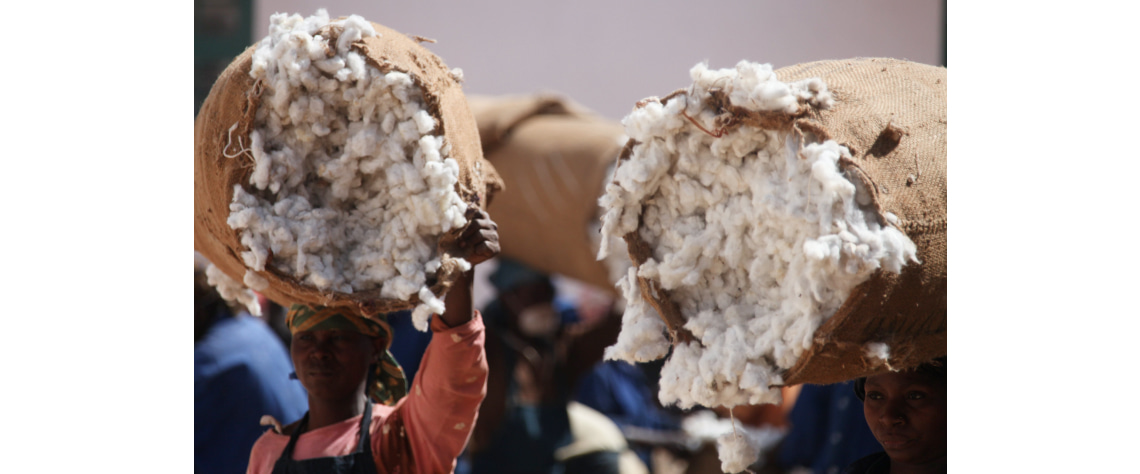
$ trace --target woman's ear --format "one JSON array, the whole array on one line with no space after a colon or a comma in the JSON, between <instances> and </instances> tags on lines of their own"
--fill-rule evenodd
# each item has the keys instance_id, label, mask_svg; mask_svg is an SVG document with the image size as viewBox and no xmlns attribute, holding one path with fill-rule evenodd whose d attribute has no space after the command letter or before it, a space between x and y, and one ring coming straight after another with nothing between
<instances>
[{"instance_id":1,"label":"woman's ear","mask_svg":"<svg viewBox=\"0 0 1140 474\"><path fill-rule=\"evenodd\" d=\"M378 362L381 358L383 354L387 349L387 339L383 337L375 337L371 339L374 351L370 362Z\"/></svg>"}]
</instances>

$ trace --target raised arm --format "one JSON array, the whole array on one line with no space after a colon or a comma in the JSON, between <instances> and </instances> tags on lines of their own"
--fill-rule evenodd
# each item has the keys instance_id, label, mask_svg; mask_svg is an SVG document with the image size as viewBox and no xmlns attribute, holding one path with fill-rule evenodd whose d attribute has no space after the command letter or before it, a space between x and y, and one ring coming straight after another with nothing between
<instances>
[{"instance_id":1,"label":"raised arm","mask_svg":"<svg viewBox=\"0 0 1140 474\"><path fill-rule=\"evenodd\" d=\"M464 258L473 265L470 270L461 274L452 285L444 300L446 308L443 314L439 316L448 327L456 327L469 321L474 313L472 294L474 275L474 266L496 256L500 250L498 239L497 226L484 211L471 207L468 212L469 222L467 226L460 230L454 242L449 244L449 253L456 257Z\"/></svg>"},{"instance_id":2,"label":"raised arm","mask_svg":"<svg viewBox=\"0 0 1140 474\"><path fill-rule=\"evenodd\" d=\"M408 451L399 447L402 442L412 453L403 459L411 462L408 472L450 472L454 467L456 457L462 452L477 418L478 408L485 395L488 369L484 350L485 336L483 323L474 310L472 300L473 269L462 274L453 284L445 297L446 311L431 320L432 338L407 397L389 420L388 430L396 429L399 436L389 437L395 444L386 448L381 441L379 449L389 456ZM446 248L450 255L467 259L473 266L495 256L499 250L497 227L484 211L471 210L468 227L455 231Z\"/></svg>"}]
</instances>

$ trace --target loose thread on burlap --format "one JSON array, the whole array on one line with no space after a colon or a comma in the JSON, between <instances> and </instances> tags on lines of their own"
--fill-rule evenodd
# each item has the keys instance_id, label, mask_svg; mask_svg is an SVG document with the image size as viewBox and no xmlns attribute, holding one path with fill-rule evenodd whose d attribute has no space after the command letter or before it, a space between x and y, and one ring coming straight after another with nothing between
<instances>
[{"instance_id":1,"label":"loose thread on burlap","mask_svg":"<svg viewBox=\"0 0 1140 474\"><path fill-rule=\"evenodd\" d=\"M223 156L230 159L240 156L244 153L247 153L252 162L254 158L250 149L245 147L240 136L238 138L238 142L239 150L232 155L226 152L231 146L233 141L232 132L236 129L240 122L235 122L229 129L227 135L227 143L222 152Z\"/></svg>"},{"instance_id":2,"label":"loose thread on burlap","mask_svg":"<svg viewBox=\"0 0 1140 474\"><path fill-rule=\"evenodd\" d=\"M723 128L714 133L708 130L701 125L693 118L688 115L685 111L681 111L681 115L687 119L695 126L705 133L715 138L720 138L727 132Z\"/></svg>"}]
</instances>

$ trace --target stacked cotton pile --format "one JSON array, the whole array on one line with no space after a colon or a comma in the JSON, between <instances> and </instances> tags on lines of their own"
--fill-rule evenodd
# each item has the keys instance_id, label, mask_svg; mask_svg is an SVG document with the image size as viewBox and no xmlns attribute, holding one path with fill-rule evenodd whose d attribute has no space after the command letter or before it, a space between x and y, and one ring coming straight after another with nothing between
<instances>
[{"instance_id":1,"label":"stacked cotton pile","mask_svg":"<svg viewBox=\"0 0 1140 474\"><path fill-rule=\"evenodd\" d=\"M268 36L257 45L250 74L263 88L247 149L234 142L226 149L254 160L248 188L235 184L228 225L240 233L246 271L245 284L258 291L267 282L250 270L262 271L270 267L316 289L348 293L379 289L379 297L405 300L417 294L421 303L413 311L415 326L426 331L427 316L445 309L427 284L441 262L435 245L441 234L464 225L467 205L455 191L460 169L423 98L423 93L408 74L395 70L383 73L350 47L361 38L378 35L370 23L358 16L332 22L323 9L312 16L273 14Z\"/></svg>"},{"instance_id":2,"label":"stacked cotton pile","mask_svg":"<svg viewBox=\"0 0 1140 474\"><path fill-rule=\"evenodd\" d=\"M618 343L607 349L606 358L642 362L664 357L670 349L663 322L643 297L637 278L656 281L679 309L692 342L678 342L662 371L659 398L665 404L719 406L780 402L780 391L768 387L782 383L781 375L811 346L813 332L844 303L851 290L880 268L896 272L915 259L915 246L900 230L880 223L866 189L841 169L840 159L850 159L850 150L830 140L816 143L790 127L761 128L762 120L742 120L742 114L754 117L792 116L810 108L828 108L834 99L818 78L785 84L777 79L769 66L742 61L733 69L711 70L701 63L691 70L691 88L662 101L647 100L622 121L634 144L627 160L621 162L603 197L603 239L617 239L633 232L651 248L653 254L618 283L628 303ZM729 473L744 469L741 443L722 443L721 457ZM603 241L600 258L610 247Z\"/></svg>"}]
</instances>

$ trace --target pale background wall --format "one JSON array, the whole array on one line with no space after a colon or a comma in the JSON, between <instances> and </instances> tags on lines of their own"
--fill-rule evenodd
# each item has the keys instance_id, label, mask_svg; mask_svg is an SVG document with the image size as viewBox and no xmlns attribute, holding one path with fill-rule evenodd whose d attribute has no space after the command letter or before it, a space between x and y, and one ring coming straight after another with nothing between
<instances>
[{"instance_id":1,"label":"pale background wall","mask_svg":"<svg viewBox=\"0 0 1140 474\"><path fill-rule=\"evenodd\" d=\"M707 60L711 68L730 68L742 59L772 64L774 68L810 61L865 56L891 57L938 65L943 64L943 2L939 0L849 0L754 1L732 0L573 0L569 1L519 0L460 1L456 0L378 0L365 2L346 0L254 0L254 37L259 40L267 34L269 16L275 12L299 13L307 16L324 6L332 17L356 14L401 32L436 39L438 43L427 46L450 66L465 70L465 92L483 94L559 92L611 119L620 120L638 100L654 95L661 96L691 83L687 71L696 63Z\"/></svg>"}]
</instances>

